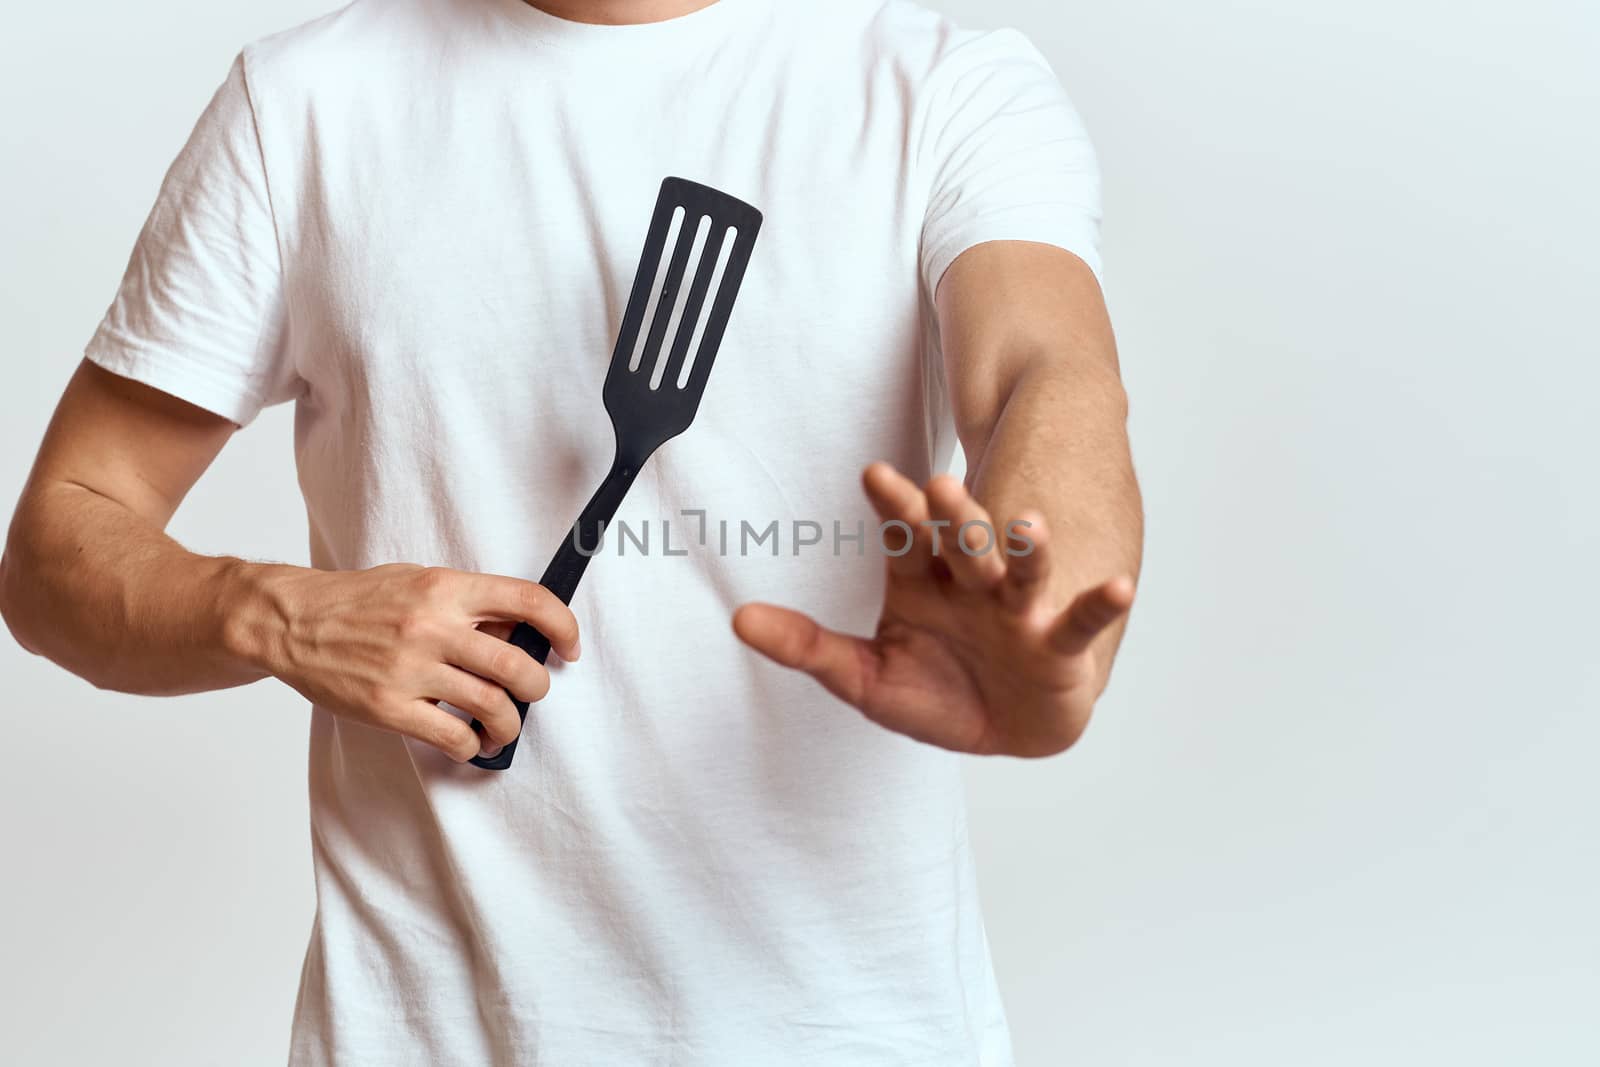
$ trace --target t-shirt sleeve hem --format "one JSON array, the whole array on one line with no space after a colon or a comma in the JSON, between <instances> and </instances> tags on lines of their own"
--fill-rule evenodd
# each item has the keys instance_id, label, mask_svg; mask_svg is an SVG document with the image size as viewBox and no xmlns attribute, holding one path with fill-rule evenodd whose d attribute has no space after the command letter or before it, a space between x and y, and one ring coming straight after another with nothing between
<instances>
[{"instance_id":1,"label":"t-shirt sleeve hem","mask_svg":"<svg viewBox=\"0 0 1600 1067\"><path fill-rule=\"evenodd\" d=\"M166 348L157 350L118 342L101 334L96 336L85 349L84 356L90 362L119 376L139 382L229 420L241 427L249 424L263 407L261 399L253 389L218 372L205 361L181 350Z\"/></svg>"},{"instance_id":2,"label":"t-shirt sleeve hem","mask_svg":"<svg viewBox=\"0 0 1600 1067\"><path fill-rule=\"evenodd\" d=\"M1096 227L1042 219L1035 209L992 212L962 225L938 240L928 248L924 257L924 282L930 300L937 296L938 286L951 265L965 252L976 246L993 241L1022 241L1052 245L1075 255L1086 264L1099 282L1104 285L1103 270Z\"/></svg>"}]
</instances>

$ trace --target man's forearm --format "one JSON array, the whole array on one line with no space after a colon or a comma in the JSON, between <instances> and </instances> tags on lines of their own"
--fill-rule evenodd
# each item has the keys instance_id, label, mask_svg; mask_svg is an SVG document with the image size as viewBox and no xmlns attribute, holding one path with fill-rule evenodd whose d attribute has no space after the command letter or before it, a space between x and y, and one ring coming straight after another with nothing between
<instances>
[{"instance_id":1,"label":"man's forearm","mask_svg":"<svg viewBox=\"0 0 1600 1067\"><path fill-rule=\"evenodd\" d=\"M399 563L358 571L337 571L200 556L187 551L135 510L79 484L60 480L25 492L0 563L0 611L21 644L102 688L148 695L175 695L228 688L273 675L333 714L432 745L459 763L515 740L522 724L514 699L531 703L544 699L551 681L545 665L504 640L522 622L549 636L554 654L571 663L579 656L578 626L569 608L547 589L526 580ZM443 701L480 722L481 737L463 717L440 706Z\"/></svg>"},{"instance_id":2,"label":"man's forearm","mask_svg":"<svg viewBox=\"0 0 1600 1067\"><path fill-rule=\"evenodd\" d=\"M245 648L250 605L260 601L265 565L193 554L126 506L82 486L61 483L37 488L18 510L0 566L0 608L18 643L102 688L147 695L172 695L222 689L252 682L266 675Z\"/></svg>"},{"instance_id":3,"label":"man's forearm","mask_svg":"<svg viewBox=\"0 0 1600 1067\"><path fill-rule=\"evenodd\" d=\"M1039 510L1048 522L1052 553L1054 593L1059 607L1064 609L1076 594L1118 576L1137 578L1142 556L1143 524L1141 499L1131 460L1126 429L1127 403L1124 391L1115 373L1042 354L1028 362L1010 392L985 442L970 456L969 486L1002 527L1028 510ZM1125 625L1118 623L1099 640L1100 660L1108 669Z\"/></svg>"}]
</instances>

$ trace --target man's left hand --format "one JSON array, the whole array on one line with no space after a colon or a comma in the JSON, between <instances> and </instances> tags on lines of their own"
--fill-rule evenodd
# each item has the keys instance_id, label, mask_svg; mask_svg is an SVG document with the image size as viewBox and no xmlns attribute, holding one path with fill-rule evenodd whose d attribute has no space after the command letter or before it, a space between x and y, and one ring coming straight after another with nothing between
<instances>
[{"instance_id":1,"label":"man's left hand","mask_svg":"<svg viewBox=\"0 0 1600 1067\"><path fill-rule=\"evenodd\" d=\"M1044 757L1066 750L1078 739L1107 680L1111 650L1100 640L1131 610L1135 588L1131 576L1114 576L1074 595L1063 594L1052 567L1048 528L1037 512L1016 517L1030 525L1016 530L1034 545L1030 553L1007 554L1007 524L997 524L956 478L941 475L923 488L881 462L866 470L863 486L884 523L900 521L916 532L907 553L890 559L884 605L875 636L868 640L831 631L799 612L764 604L745 605L734 618L735 631L745 643L783 666L803 671L876 723L928 744L974 754ZM965 525L967 551L955 541Z\"/></svg>"}]
</instances>

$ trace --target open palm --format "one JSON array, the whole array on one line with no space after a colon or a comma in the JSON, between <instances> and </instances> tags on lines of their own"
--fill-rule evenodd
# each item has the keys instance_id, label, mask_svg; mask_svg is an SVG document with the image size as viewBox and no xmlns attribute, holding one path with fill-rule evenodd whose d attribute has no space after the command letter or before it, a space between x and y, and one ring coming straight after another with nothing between
<instances>
[{"instance_id":1,"label":"open palm","mask_svg":"<svg viewBox=\"0 0 1600 1067\"><path fill-rule=\"evenodd\" d=\"M874 464L863 477L867 495L883 521L904 523L915 533L907 553L890 559L884 606L875 635L870 640L838 633L795 611L764 604L745 605L734 618L735 630L745 643L782 665L804 671L876 723L926 743L962 752L1040 757L1064 751L1081 735L1105 680L1106 666L1097 655L1096 640L1130 610L1134 591L1131 579L1117 577L1077 595L1063 610L1052 604L1049 532L1039 514L1021 515L1032 552L1007 555L1005 523L997 524L956 479L941 475L922 489L886 464ZM980 522L998 534L995 545L982 527ZM964 526L966 551L955 541Z\"/></svg>"}]
</instances>

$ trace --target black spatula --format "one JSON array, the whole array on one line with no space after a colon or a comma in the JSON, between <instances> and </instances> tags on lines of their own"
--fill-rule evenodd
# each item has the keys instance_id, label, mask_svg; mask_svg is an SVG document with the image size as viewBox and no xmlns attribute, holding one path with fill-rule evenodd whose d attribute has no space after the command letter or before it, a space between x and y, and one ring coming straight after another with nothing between
<instances>
[{"instance_id":1,"label":"black spatula","mask_svg":"<svg viewBox=\"0 0 1600 1067\"><path fill-rule=\"evenodd\" d=\"M616 448L612 467L539 581L565 603L570 603L591 556L598 550L605 530L644 464L660 445L685 431L694 419L735 302L763 217L757 209L718 190L672 176L663 181L604 387L603 398L614 428ZM543 664L547 660L551 643L535 628L519 623L509 640ZM493 756L478 756L471 763L488 770L509 769L517 747L515 740ZM529 705L513 700L525 722ZM685 293L682 285L692 269L692 280Z\"/></svg>"}]
</instances>

